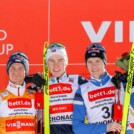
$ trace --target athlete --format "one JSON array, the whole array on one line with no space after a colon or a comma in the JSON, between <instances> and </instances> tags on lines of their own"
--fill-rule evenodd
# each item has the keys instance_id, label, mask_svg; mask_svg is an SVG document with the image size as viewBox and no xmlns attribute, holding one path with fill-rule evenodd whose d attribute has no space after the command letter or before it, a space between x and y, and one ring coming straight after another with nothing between
<instances>
[{"instance_id":1,"label":"athlete","mask_svg":"<svg viewBox=\"0 0 134 134\"><path fill-rule=\"evenodd\" d=\"M42 82L44 86L44 81L41 80L43 79L36 74L34 78L34 75L33 75L29 77L27 75L29 71L29 63L28 58L24 53L20 52L16 52L12 54L11 55L7 63L6 69L9 76L9 82L6 88L0 91L0 134L35 134L35 117L36 111L34 107L34 99L35 91L31 90L26 88L26 82L29 83L29 82L37 84L36 86L37 86L41 87Z\"/></svg>"},{"instance_id":2,"label":"athlete","mask_svg":"<svg viewBox=\"0 0 134 134\"><path fill-rule=\"evenodd\" d=\"M76 91L80 85L87 82L88 81L84 78L78 75L71 75L67 74L66 69L66 68L68 64L68 58L66 50L62 43L55 42L51 44L50 44L47 50L46 59L47 64L51 75L49 85L50 83L50 88L49 86L50 92L50 133L53 134L73 134L72 127L72 118L73 106L73 102L74 96Z\"/></svg>"},{"instance_id":3,"label":"athlete","mask_svg":"<svg viewBox=\"0 0 134 134\"><path fill-rule=\"evenodd\" d=\"M92 43L94 44L89 45L86 51L85 56L85 60L87 68L90 74L90 79L88 83L81 85L79 89L77 91L74 100L73 124L73 130L75 134L104 134L112 132L119 132L124 129L123 128L120 124L112 120L112 108L113 104L118 102L119 100L121 104L123 104L124 90L122 84L119 92L111 81L111 77L107 71L106 68L107 61L106 57L106 53L105 49L101 44L97 43ZM88 125L84 123L85 117L85 115L88 121ZM121 111L121 105L118 110L119 112L119 116ZM120 97L118 97L118 92L119 94Z\"/></svg>"}]
</instances>

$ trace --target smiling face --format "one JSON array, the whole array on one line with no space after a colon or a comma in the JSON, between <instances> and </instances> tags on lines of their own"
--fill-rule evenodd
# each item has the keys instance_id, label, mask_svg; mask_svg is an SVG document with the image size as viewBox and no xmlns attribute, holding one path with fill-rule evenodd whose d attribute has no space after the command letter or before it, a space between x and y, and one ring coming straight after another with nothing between
<instances>
[{"instance_id":1,"label":"smiling face","mask_svg":"<svg viewBox=\"0 0 134 134\"><path fill-rule=\"evenodd\" d=\"M14 83L14 84L21 85L23 84L25 76L25 69L23 64L19 63L14 63L10 66L9 71L9 77L10 81Z\"/></svg>"},{"instance_id":2,"label":"smiling face","mask_svg":"<svg viewBox=\"0 0 134 134\"><path fill-rule=\"evenodd\" d=\"M64 73L67 65L66 64L65 60L62 56L55 54L51 56L48 60L48 66L49 70L52 75L52 76L58 78L56 77L61 77Z\"/></svg>"},{"instance_id":3,"label":"smiling face","mask_svg":"<svg viewBox=\"0 0 134 134\"><path fill-rule=\"evenodd\" d=\"M87 61L87 67L90 74L92 76L97 79L99 79L101 75L102 76L104 74L105 70L105 65L101 58L95 57L93 58L88 58Z\"/></svg>"}]
</instances>

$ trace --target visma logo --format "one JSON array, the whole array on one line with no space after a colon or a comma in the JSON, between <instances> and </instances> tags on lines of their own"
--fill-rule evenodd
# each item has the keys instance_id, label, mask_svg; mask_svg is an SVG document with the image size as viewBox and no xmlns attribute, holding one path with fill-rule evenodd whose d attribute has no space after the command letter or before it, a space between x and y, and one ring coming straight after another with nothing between
<instances>
[{"instance_id":1,"label":"visma logo","mask_svg":"<svg viewBox=\"0 0 134 134\"><path fill-rule=\"evenodd\" d=\"M87 35L91 41L92 42L102 42L102 41L104 37L108 31L110 27L110 25L114 22L110 21L103 21L100 26L97 32L95 31L93 26L91 22L89 21L82 21L81 23ZM123 42L124 34L124 25L123 21L115 21L114 24L114 30L113 28L114 34L114 41L117 42ZM129 24L129 28L128 31L125 31L129 33L129 42L134 42L134 21L129 21L128 26Z\"/></svg>"}]
</instances>

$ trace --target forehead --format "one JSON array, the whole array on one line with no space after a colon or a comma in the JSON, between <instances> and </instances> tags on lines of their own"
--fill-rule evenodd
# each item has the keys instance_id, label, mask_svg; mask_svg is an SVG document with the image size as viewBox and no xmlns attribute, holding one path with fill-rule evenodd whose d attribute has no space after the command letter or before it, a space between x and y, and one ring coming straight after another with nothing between
<instances>
[{"instance_id":1,"label":"forehead","mask_svg":"<svg viewBox=\"0 0 134 134\"><path fill-rule=\"evenodd\" d=\"M101 60L102 62L102 59L98 57L91 57L86 60L88 61L96 61Z\"/></svg>"},{"instance_id":2,"label":"forehead","mask_svg":"<svg viewBox=\"0 0 134 134\"><path fill-rule=\"evenodd\" d=\"M13 67L24 67L24 65L20 63L14 63L10 66Z\"/></svg>"},{"instance_id":3,"label":"forehead","mask_svg":"<svg viewBox=\"0 0 134 134\"><path fill-rule=\"evenodd\" d=\"M50 56L48 60L54 59L52 60L64 59L63 56L57 54L53 54L55 55Z\"/></svg>"}]
</instances>

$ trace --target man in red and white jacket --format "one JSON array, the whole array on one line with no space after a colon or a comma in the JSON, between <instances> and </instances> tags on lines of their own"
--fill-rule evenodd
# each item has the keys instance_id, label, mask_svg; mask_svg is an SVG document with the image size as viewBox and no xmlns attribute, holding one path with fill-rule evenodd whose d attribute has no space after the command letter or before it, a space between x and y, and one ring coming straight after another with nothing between
<instances>
[{"instance_id":1,"label":"man in red and white jacket","mask_svg":"<svg viewBox=\"0 0 134 134\"><path fill-rule=\"evenodd\" d=\"M26 88L26 83L24 80L29 71L29 65L28 58L24 53L20 52L14 52L9 58L6 69L9 76L9 81L8 85L6 89L0 91L0 134L35 134L35 117L36 111L34 107L34 96L35 92ZM26 82L32 82L33 75L31 78L31 75L28 79L28 76ZM40 82L39 80L37 83Z\"/></svg>"}]
</instances>

